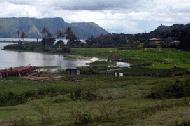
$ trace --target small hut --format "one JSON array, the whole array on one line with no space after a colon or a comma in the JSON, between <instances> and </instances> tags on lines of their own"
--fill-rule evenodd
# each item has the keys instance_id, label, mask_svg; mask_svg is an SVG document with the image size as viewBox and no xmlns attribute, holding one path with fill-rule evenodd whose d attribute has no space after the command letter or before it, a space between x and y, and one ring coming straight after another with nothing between
<instances>
[{"instance_id":1,"label":"small hut","mask_svg":"<svg viewBox=\"0 0 190 126\"><path fill-rule=\"evenodd\" d=\"M116 70L115 69L114 75L115 73L115 77L124 77L124 74L122 70L120 69Z\"/></svg>"},{"instance_id":2,"label":"small hut","mask_svg":"<svg viewBox=\"0 0 190 126\"><path fill-rule=\"evenodd\" d=\"M69 76L76 76L80 75L80 70L76 68L70 68L66 69L66 74Z\"/></svg>"},{"instance_id":3,"label":"small hut","mask_svg":"<svg viewBox=\"0 0 190 126\"><path fill-rule=\"evenodd\" d=\"M176 47L180 45L181 41L173 41L169 43L169 46L172 47Z\"/></svg>"},{"instance_id":4,"label":"small hut","mask_svg":"<svg viewBox=\"0 0 190 126\"><path fill-rule=\"evenodd\" d=\"M153 38L149 39L149 47L155 47L153 48L160 47L163 41L162 39L158 38Z\"/></svg>"},{"instance_id":5,"label":"small hut","mask_svg":"<svg viewBox=\"0 0 190 126\"><path fill-rule=\"evenodd\" d=\"M124 77L124 73L120 72L115 72L115 77Z\"/></svg>"}]
</instances>

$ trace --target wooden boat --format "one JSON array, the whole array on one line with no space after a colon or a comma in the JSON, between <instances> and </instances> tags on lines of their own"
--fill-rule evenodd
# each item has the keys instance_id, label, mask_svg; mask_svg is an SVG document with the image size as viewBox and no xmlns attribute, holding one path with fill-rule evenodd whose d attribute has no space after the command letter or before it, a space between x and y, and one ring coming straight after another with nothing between
<instances>
[{"instance_id":1,"label":"wooden boat","mask_svg":"<svg viewBox=\"0 0 190 126\"><path fill-rule=\"evenodd\" d=\"M39 68L35 67L36 66L21 66L23 67L18 67L12 68L12 67L8 69L4 69L0 70L0 78L15 77L19 77L28 75L32 73Z\"/></svg>"}]
</instances>

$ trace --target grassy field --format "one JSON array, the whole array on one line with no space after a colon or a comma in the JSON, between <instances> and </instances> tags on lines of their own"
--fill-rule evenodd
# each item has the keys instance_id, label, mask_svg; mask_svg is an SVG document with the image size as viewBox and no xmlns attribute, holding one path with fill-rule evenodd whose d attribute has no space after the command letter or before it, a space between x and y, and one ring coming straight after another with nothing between
<instances>
[{"instance_id":1,"label":"grassy field","mask_svg":"<svg viewBox=\"0 0 190 126\"><path fill-rule=\"evenodd\" d=\"M65 81L57 81L37 82L20 79L10 78L9 79L0 81L0 90L1 94L0 99L4 104L1 104L0 111L0 123L14 121L21 126L37 126L46 125L51 126L74 125L103 125L107 126L111 125L115 126L122 125L140 125L149 126L156 125L161 126L166 125L170 126L172 125L176 126L188 123L190 119L189 103L190 99L189 97L177 99L153 99L145 97L151 92L152 87L162 84L168 84L173 83L177 80L184 80L189 78L189 76L167 77L133 77L115 78L111 75L107 76L97 75L92 75L88 76L83 76L79 77L77 82ZM20 98L24 99L22 104L20 102ZM2 100L3 98L8 100ZM19 99L18 101L14 99Z\"/></svg>"},{"instance_id":2,"label":"grassy field","mask_svg":"<svg viewBox=\"0 0 190 126\"><path fill-rule=\"evenodd\" d=\"M145 62L149 62L153 65L148 66L151 68L162 69L160 68L168 69L173 67L176 66L180 68L190 69L190 52L186 52L174 49L146 49L130 50L121 50L114 48L75 48L71 50L72 54L74 54L86 56L91 56L106 57L106 58L112 55L115 55L129 60L136 61Z\"/></svg>"},{"instance_id":3,"label":"grassy field","mask_svg":"<svg viewBox=\"0 0 190 126\"><path fill-rule=\"evenodd\" d=\"M75 125L88 126L148 126L189 126L190 124L190 75L188 71L190 70L190 52L185 52L173 49L153 49L131 50L121 50L110 48L105 49L93 48L78 48L71 51L73 55L89 56L90 57L94 56L106 58L112 55L116 55L128 60L134 66L130 68L124 68L123 71L126 76L121 78L116 78L112 75L114 74L100 73L98 72L103 70L107 63L103 62L97 62L90 65L91 68L84 68L82 74L74 79L65 77L64 79L57 81L31 81L20 78L9 78L0 80L0 126L8 126L14 123L18 126L71 126ZM95 72L92 74L88 74L89 70ZM175 66L177 67L171 70Z\"/></svg>"}]
</instances>

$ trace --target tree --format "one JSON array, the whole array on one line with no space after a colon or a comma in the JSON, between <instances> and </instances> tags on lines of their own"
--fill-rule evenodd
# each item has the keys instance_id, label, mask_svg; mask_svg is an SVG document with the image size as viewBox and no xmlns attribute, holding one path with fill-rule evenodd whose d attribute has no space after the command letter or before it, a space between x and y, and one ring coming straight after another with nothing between
<instances>
[{"instance_id":1,"label":"tree","mask_svg":"<svg viewBox=\"0 0 190 126\"><path fill-rule=\"evenodd\" d=\"M186 30L184 30L179 38L179 39L181 42L179 46L180 49L189 50L190 50L190 32Z\"/></svg>"},{"instance_id":2,"label":"tree","mask_svg":"<svg viewBox=\"0 0 190 126\"><path fill-rule=\"evenodd\" d=\"M20 39L19 41L20 35L20 31L18 29L17 31L18 43L18 45L22 45L22 43Z\"/></svg>"},{"instance_id":3,"label":"tree","mask_svg":"<svg viewBox=\"0 0 190 126\"><path fill-rule=\"evenodd\" d=\"M50 32L45 26L44 29L43 27L41 34L42 32L42 39L43 37L42 42L43 49L50 48L52 48L54 44L55 38L53 38L53 36Z\"/></svg>"},{"instance_id":4,"label":"tree","mask_svg":"<svg viewBox=\"0 0 190 126\"><path fill-rule=\"evenodd\" d=\"M88 47L102 47L100 48L107 47L118 47L125 46L127 43L127 39L125 35L126 34L109 34L105 35L101 35L95 38L93 36L91 37L86 41L88 43L86 43Z\"/></svg>"},{"instance_id":5,"label":"tree","mask_svg":"<svg viewBox=\"0 0 190 126\"><path fill-rule=\"evenodd\" d=\"M61 38L65 37L65 33L61 30L58 30L56 34L57 36L57 38Z\"/></svg>"},{"instance_id":6,"label":"tree","mask_svg":"<svg viewBox=\"0 0 190 126\"><path fill-rule=\"evenodd\" d=\"M39 33L37 33L36 35L37 43L40 37Z\"/></svg>"},{"instance_id":7,"label":"tree","mask_svg":"<svg viewBox=\"0 0 190 126\"><path fill-rule=\"evenodd\" d=\"M17 37L20 38L20 32L21 31L17 30Z\"/></svg>"},{"instance_id":8,"label":"tree","mask_svg":"<svg viewBox=\"0 0 190 126\"><path fill-rule=\"evenodd\" d=\"M69 41L73 41L72 42L77 40L77 38L75 34L70 27L68 27L65 32L66 36L66 40L67 38Z\"/></svg>"},{"instance_id":9,"label":"tree","mask_svg":"<svg viewBox=\"0 0 190 126\"><path fill-rule=\"evenodd\" d=\"M26 33L24 32L22 32L20 37L21 37L24 42L24 40L25 36L26 38Z\"/></svg>"},{"instance_id":10,"label":"tree","mask_svg":"<svg viewBox=\"0 0 190 126\"><path fill-rule=\"evenodd\" d=\"M190 50L190 26L187 25L186 27L182 27L181 29L181 27L177 29L174 29L172 32L171 36L175 38L177 38L175 39L180 41L180 42L179 46L177 48L185 50Z\"/></svg>"},{"instance_id":11,"label":"tree","mask_svg":"<svg viewBox=\"0 0 190 126\"><path fill-rule=\"evenodd\" d=\"M42 38L45 38L52 37L52 35L48 29L48 28L45 27L43 28L41 34L42 32Z\"/></svg>"}]
</instances>

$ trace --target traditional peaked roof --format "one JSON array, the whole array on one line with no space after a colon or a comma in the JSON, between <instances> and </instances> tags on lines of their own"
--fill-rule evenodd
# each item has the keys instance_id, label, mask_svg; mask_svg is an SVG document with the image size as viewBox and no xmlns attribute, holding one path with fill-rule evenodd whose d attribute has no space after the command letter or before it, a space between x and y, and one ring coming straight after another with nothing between
<instances>
[{"instance_id":1,"label":"traditional peaked roof","mask_svg":"<svg viewBox=\"0 0 190 126\"><path fill-rule=\"evenodd\" d=\"M158 38L152 38L148 40L152 41L162 41L162 39Z\"/></svg>"}]
</instances>

